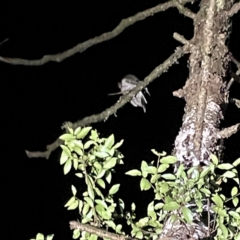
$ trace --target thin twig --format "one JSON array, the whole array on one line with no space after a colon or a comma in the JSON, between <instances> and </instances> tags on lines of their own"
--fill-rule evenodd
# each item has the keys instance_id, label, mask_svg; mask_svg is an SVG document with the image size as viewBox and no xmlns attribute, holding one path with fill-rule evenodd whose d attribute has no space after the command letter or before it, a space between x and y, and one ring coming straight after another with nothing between
<instances>
[{"instance_id":1,"label":"thin twig","mask_svg":"<svg viewBox=\"0 0 240 240\"><path fill-rule=\"evenodd\" d=\"M61 53L50 55L46 55L41 58L42 59L32 60L18 58L14 58L0 57L0 61L10 64L15 65L21 65L36 66L43 65L48 62L52 61L56 62L60 62L67 58L72 56L77 53L80 53L92 46L111 39L115 37L128 27L134 24L139 21L143 20L148 17L152 16L157 13L168 9L173 7L177 7L181 12L187 16L193 16L193 12L191 15L189 10L183 8L183 5L189 2L193 2L193 0L181 0L182 4L175 0L173 0L162 4L158 4L158 5L154 7L138 13L135 15L122 20L118 26L113 30L109 32L104 33L98 36L78 44L72 48L65 51Z\"/></svg>"}]
</instances>

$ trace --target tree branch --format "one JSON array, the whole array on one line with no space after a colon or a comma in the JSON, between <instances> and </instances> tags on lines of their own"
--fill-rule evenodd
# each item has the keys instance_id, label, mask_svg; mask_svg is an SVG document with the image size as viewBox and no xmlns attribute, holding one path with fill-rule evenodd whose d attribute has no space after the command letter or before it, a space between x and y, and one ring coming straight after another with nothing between
<instances>
[{"instance_id":1,"label":"tree branch","mask_svg":"<svg viewBox=\"0 0 240 240\"><path fill-rule=\"evenodd\" d=\"M235 3L232 7L228 12L228 16L230 16L230 17L237 13L240 9L240 1L239 3Z\"/></svg>"},{"instance_id":2,"label":"tree branch","mask_svg":"<svg viewBox=\"0 0 240 240\"><path fill-rule=\"evenodd\" d=\"M32 152L25 150L25 152L29 158L44 158L49 159L49 157L51 153L52 152L58 148L63 142L61 139L56 139L54 142L46 146L47 150L43 152L40 151Z\"/></svg>"},{"instance_id":3,"label":"tree branch","mask_svg":"<svg viewBox=\"0 0 240 240\"><path fill-rule=\"evenodd\" d=\"M232 98L231 97L229 101L231 102L229 103L234 103L239 109L240 107L240 99Z\"/></svg>"},{"instance_id":4,"label":"tree branch","mask_svg":"<svg viewBox=\"0 0 240 240\"><path fill-rule=\"evenodd\" d=\"M75 129L80 126L84 126L101 121L106 120L113 114L115 114L119 108L123 107L127 102L131 101L132 97L134 96L140 91L144 88L155 79L161 75L162 73L167 71L169 67L173 65L184 53L188 51L188 47L187 45L183 47L178 47L172 55L166 60L161 64L154 69L144 80L145 81L140 81L139 83L133 90L126 94L120 97L119 101L109 108L108 108L104 111L98 114L95 114L91 116L83 118L83 119L76 122L75 123L67 122L61 127L66 130L70 127L74 129ZM54 151L61 144L61 140L57 139L51 144L47 145L47 150L43 152L37 151L35 152L25 151L28 157L31 158L37 158L39 157L48 159L52 151Z\"/></svg>"},{"instance_id":5,"label":"tree branch","mask_svg":"<svg viewBox=\"0 0 240 240\"><path fill-rule=\"evenodd\" d=\"M136 23L137 22L142 20L159 12L164 11L172 7L177 7L181 13L189 17L193 18L195 14L183 7L183 5L189 2L193 2L193 0L181 0L181 5L178 0L173 0L162 4L158 4L158 5L154 7L138 13L135 15L122 20L118 26L113 30L109 32L104 33L94 38L88 40L82 43L77 44L76 46L61 53L50 55L46 55L41 58L42 59L32 60L17 58L10 58L0 57L0 61L10 64L15 65L19 65L38 66L43 65L48 62L52 61L56 62L60 62L67 58L72 56L77 53L80 53L92 46L111 39L115 37L128 27Z\"/></svg>"},{"instance_id":6,"label":"tree branch","mask_svg":"<svg viewBox=\"0 0 240 240\"><path fill-rule=\"evenodd\" d=\"M87 224L83 224L79 222L75 221L70 221L69 223L71 231L73 229L79 229L81 231L85 231L92 234L96 234L98 236L102 238L106 238L114 240L139 240L134 238L133 238L123 235L115 234L99 228Z\"/></svg>"},{"instance_id":7,"label":"tree branch","mask_svg":"<svg viewBox=\"0 0 240 240\"><path fill-rule=\"evenodd\" d=\"M115 234L102 229L97 228L88 224L83 224L77 221L70 221L69 223L71 231L73 229L78 229L81 231L85 231L92 234L96 234L98 236L102 238L107 238L113 240L138 240L138 239L123 235ZM172 237L163 237L158 240L177 240L176 238ZM192 238L188 240L193 240Z\"/></svg>"},{"instance_id":8,"label":"tree branch","mask_svg":"<svg viewBox=\"0 0 240 240\"><path fill-rule=\"evenodd\" d=\"M228 138L239 131L240 129L240 123L236 124L227 128L225 128L222 130L218 132L219 137L222 138Z\"/></svg>"},{"instance_id":9,"label":"tree branch","mask_svg":"<svg viewBox=\"0 0 240 240\"><path fill-rule=\"evenodd\" d=\"M101 121L106 120L108 119L110 115L114 114L118 111L117 110L124 106L126 103L131 101L132 97L136 95L137 93L143 89L150 83L155 79L161 75L162 73L167 71L169 67L171 67L184 53L188 51L188 46L185 45L184 47L178 47L175 52L174 54L173 54L166 60L161 64L154 69L147 77L145 77L144 81L140 81L138 85L134 88L130 92L126 94L121 96L118 102L109 108L108 108L104 111L98 114L83 118L83 119L72 124L72 128L75 129L80 126L84 126Z\"/></svg>"}]
</instances>

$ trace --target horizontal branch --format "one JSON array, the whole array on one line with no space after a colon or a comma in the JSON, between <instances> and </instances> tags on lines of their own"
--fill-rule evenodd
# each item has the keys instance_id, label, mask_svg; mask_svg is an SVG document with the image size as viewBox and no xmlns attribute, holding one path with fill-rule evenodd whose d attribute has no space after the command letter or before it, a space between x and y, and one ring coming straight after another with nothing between
<instances>
[{"instance_id":1,"label":"horizontal branch","mask_svg":"<svg viewBox=\"0 0 240 240\"><path fill-rule=\"evenodd\" d=\"M239 109L240 107L240 99L232 98L230 98L230 103L234 103Z\"/></svg>"},{"instance_id":2,"label":"horizontal branch","mask_svg":"<svg viewBox=\"0 0 240 240\"><path fill-rule=\"evenodd\" d=\"M88 40L82 43L77 44L76 46L61 53L50 55L46 55L41 58L42 59L32 60L18 58L14 58L0 57L0 61L10 64L15 65L19 65L38 66L43 65L48 62L52 61L56 62L60 62L67 58L72 56L77 53L80 53L92 46L111 39L115 37L128 27L136 23L137 22L142 20L159 12L164 11L172 7L178 7L179 11L187 16L193 18L195 14L190 11L182 6L188 2L193 2L193 0L180 0L181 4L177 0L173 0L162 4L158 4L158 5L154 7L138 13L135 15L122 20L118 26L113 30L109 32L104 33L94 38Z\"/></svg>"},{"instance_id":3,"label":"horizontal branch","mask_svg":"<svg viewBox=\"0 0 240 240\"><path fill-rule=\"evenodd\" d=\"M46 146L47 150L42 152L40 151L31 152L26 150L25 151L25 152L29 158L44 158L49 159L49 157L51 153L52 152L56 150L63 142L61 139L56 139L54 142Z\"/></svg>"},{"instance_id":4,"label":"horizontal branch","mask_svg":"<svg viewBox=\"0 0 240 240\"><path fill-rule=\"evenodd\" d=\"M225 128L222 130L218 132L219 137L223 139L226 138L228 138L239 131L240 129L240 123L239 123L237 124L236 124L227 128Z\"/></svg>"},{"instance_id":5,"label":"horizontal branch","mask_svg":"<svg viewBox=\"0 0 240 240\"><path fill-rule=\"evenodd\" d=\"M63 127L61 127L67 131L68 127L75 129L80 126L86 126L100 121L107 120L112 114L116 114L117 110L122 107L128 102L130 102L133 96L134 96L140 91L144 88L155 79L161 75L162 73L167 71L169 67L175 63L184 53L188 51L188 46L183 46L185 47L178 47L174 53L166 60L152 71L144 80L145 81L140 81L139 83L133 90L126 94L120 97L120 100L112 106L101 113L86 117L74 123L68 122L64 123ZM52 151L53 151L58 147L60 146L61 142L62 141L58 139L53 142L53 143L48 145L46 151L42 152L39 151L35 152L26 151L27 156L30 158L35 158L39 157L48 159Z\"/></svg>"},{"instance_id":6,"label":"horizontal branch","mask_svg":"<svg viewBox=\"0 0 240 240\"><path fill-rule=\"evenodd\" d=\"M89 233L94 234L102 238L107 238L113 240L137 240L139 239L129 237L124 235L115 234L99 228L87 224L83 224L79 222L75 221L70 221L69 223L71 231L73 229L79 229L81 231L85 231Z\"/></svg>"},{"instance_id":7,"label":"horizontal branch","mask_svg":"<svg viewBox=\"0 0 240 240\"><path fill-rule=\"evenodd\" d=\"M238 13L238 12L240 9L240 1L239 3L235 3L232 7L228 12L228 16L232 16L237 13Z\"/></svg>"}]
</instances>

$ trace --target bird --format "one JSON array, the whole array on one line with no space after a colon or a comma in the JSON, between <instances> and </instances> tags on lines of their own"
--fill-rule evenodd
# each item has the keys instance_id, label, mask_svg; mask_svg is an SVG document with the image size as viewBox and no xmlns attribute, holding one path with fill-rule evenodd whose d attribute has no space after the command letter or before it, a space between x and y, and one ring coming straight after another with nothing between
<instances>
[{"instance_id":1,"label":"bird","mask_svg":"<svg viewBox=\"0 0 240 240\"><path fill-rule=\"evenodd\" d=\"M135 75L129 74L128 73L118 84L119 89L120 87L120 92L107 94L110 95L117 95L121 94L125 95L138 85L139 81L139 80ZM146 111L146 107L147 101L143 93L144 92L147 93L150 97L150 94L147 88L147 87L142 90L144 91L139 91L132 99L130 102L134 107L139 107L143 108L144 114Z\"/></svg>"}]
</instances>

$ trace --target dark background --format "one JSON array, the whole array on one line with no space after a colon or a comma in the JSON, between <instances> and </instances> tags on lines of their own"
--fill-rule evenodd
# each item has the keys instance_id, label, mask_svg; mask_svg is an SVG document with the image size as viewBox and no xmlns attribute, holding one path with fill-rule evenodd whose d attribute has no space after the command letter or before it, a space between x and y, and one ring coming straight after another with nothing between
<instances>
[{"instance_id":1,"label":"dark background","mask_svg":"<svg viewBox=\"0 0 240 240\"><path fill-rule=\"evenodd\" d=\"M82 188L72 172L65 177L58 161L61 153L59 149L52 154L49 160L41 159L28 159L23 150L44 150L46 145L54 141L62 132L60 127L64 121L75 121L87 116L101 112L118 100L118 96L110 96L106 94L118 91L117 84L126 74L134 74L140 79L144 78L157 66L167 59L180 44L172 38L174 31L184 35L186 39L191 39L193 32L192 20L180 15L176 9L171 9L139 22L128 28L116 38L95 46L60 63L50 63L37 67L15 66L0 63L1 79L1 176L2 222L0 238L12 240L33 238L39 232L46 234L55 233L55 239L72 239L67 221L77 219L77 211L67 211L63 206L72 195L70 187L73 182L80 190ZM70 48L77 44L115 28L121 20L165 1L149 0L91 0L85 1L73 0L27 1L9 1L0 3L0 41L9 38L0 48L0 56L37 59L46 54L55 54ZM171 152L175 138L181 125L184 105L184 100L173 97L172 92L183 86L188 75L187 62L188 57L185 56L166 73L152 83L149 87L151 95L148 99L146 115L141 108L135 108L128 104L117 112L117 117L112 116L105 122L93 124L104 138L114 133L117 141L125 139L121 150L125 157L125 166L117 168L118 173L114 176L115 182L122 182L119 194L128 203L135 201L142 208L150 201L151 195L147 192L137 196L139 189L139 179L124 176L125 171L139 167L142 160L150 161L155 158L150 149ZM226 140L225 161L231 162L240 156L239 133ZM230 49L236 58L240 60L239 44L240 40L239 28L240 14L233 16L233 25L230 44ZM229 106L223 126L230 126L240 121L240 110L233 106ZM240 97L240 85L234 84L231 90L231 96ZM195 12L199 4L189 5Z\"/></svg>"}]
</instances>

